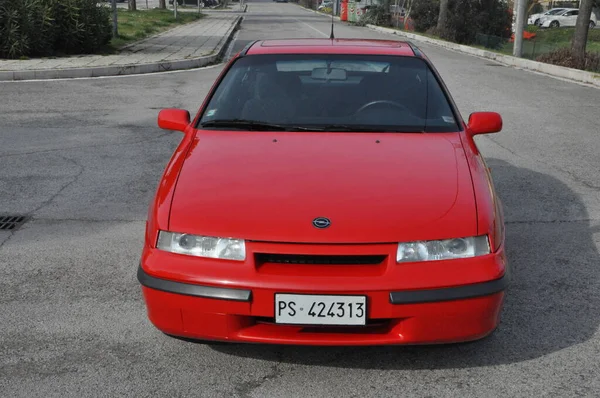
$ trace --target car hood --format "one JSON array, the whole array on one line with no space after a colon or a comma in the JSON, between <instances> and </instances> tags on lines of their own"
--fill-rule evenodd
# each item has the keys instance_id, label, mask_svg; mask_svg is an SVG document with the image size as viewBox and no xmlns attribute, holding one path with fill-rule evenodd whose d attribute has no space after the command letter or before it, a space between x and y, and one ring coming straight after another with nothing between
<instances>
[{"instance_id":1,"label":"car hood","mask_svg":"<svg viewBox=\"0 0 600 398\"><path fill-rule=\"evenodd\" d=\"M199 131L190 148L179 176L172 202L169 226L171 231L260 241L322 243L377 243L468 236L476 234L476 215L472 182L458 133L420 134L325 133ZM312 224L316 217L326 217L332 222L328 228L318 229Z\"/></svg>"}]
</instances>

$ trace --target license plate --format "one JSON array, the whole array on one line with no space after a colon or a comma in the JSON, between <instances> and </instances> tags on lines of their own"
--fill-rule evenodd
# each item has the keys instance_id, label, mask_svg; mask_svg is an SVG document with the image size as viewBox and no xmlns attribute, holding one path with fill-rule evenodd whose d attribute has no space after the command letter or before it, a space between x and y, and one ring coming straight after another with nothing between
<instances>
[{"instance_id":1,"label":"license plate","mask_svg":"<svg viewBox=\"0 0 600 398\"><path fill-rule=\"evenodd\" d=\"M317 325L366 325L366 296L310 295L287 294L275 294L275 323L286 324Z\"/></svg>"}]
</instances>

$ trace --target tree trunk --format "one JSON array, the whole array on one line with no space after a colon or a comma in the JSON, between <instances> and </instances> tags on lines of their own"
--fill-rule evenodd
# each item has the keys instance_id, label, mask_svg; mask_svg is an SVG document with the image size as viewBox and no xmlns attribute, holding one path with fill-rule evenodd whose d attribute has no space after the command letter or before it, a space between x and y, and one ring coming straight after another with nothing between
<instances>
[{"instance_id":1,"label":"tree trunk","mask_svg":"<svg viewBox=\"0 0 600 398\"><path fill-rule=\"evenodd\" d=\"M159 8L162 9L166 9L166 0L159 0Z\"/></svg>"},{"instance_id":2,"label":"tree trunk","mask_svg":"<svg viewBox=\"0 0 600 398\"><path fill-rule=\"evenodd\" d=\"M128 9L131 11L136 11L137 9L136 0L129 0L128 3Z\"/></svg>"},{"instance_id":3,"label":"tree trunk","mask_svg":"<svg viewBox=\"0 0 600 398\"><path fill-rule=\"evenodd\" d=\"M440 3L440 7L437 25L436 29L438 33L438 34L445 28L448 14L448 6L449 0L441 0Z\"/></svg>"},{"instance_id":4,"label":"tree trunk","mask_svg":"<svg viewBox=\"0 0 600 398\"><path fill-rule=\"evenodd\" d=\"M571 50L577 68L583 68L585 64L585 57L587 40L591 14L594 0L581 0L580 5L579 12L576 23L575 31L572 39Z\"/></svg>"},{"instance_id":5,"label":"tree trunk","mask_svg":"<svg viewBox=\"0 0 600 398\"><path fill-rule=\"evenodd\" d=\"M118 16L116 0L112 0L112 37L117 39L118 35Z\"/></svg>"}]
</instances>

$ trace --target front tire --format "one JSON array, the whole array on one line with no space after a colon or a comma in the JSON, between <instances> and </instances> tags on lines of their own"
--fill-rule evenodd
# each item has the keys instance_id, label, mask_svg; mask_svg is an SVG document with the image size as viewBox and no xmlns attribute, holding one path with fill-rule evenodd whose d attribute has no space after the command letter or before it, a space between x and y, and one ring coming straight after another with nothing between
<instances>
[{"instance_id":1,"label":"front tire","mask_svg":"<svg viewBox=\"0 0 600 398\"><path fill-rule=\"evenodd\" d=\"M557 21L552 21L549 26L551 28L558 28L560 27L560 23Z\"/></svg>"},{"instance_id":2,"label":"front tire","mask_svg":"<svg viewBox=\"0 0 600 398\"><path fill-rule=\"evenodd\" d=\"M589 24L589 28L592 29L594 28L596 24L595 25L594 21L590 21Z\"/></svg>"},{"instance_id":3,"label":"front tire","mask_svg":"<svg viewBox=\"0 0 600 398\"><path fill-rule=\"evenodd\" d=\"M540 26L540 20L539 18L535 20L534 23L535 26Z\"/></svg>"}]
</instances>

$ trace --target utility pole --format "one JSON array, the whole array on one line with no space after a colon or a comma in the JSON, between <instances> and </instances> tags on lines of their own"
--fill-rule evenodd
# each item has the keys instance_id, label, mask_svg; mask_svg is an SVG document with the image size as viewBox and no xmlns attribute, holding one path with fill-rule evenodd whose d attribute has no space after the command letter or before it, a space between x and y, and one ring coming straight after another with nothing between
<instances>
[{"instance_id":1,"label":"utility pole","mask_svg":"<svg viewBox=\"0 0 600 398\"><path fill-rule=\"evenodd\" d=\"M526 16L526 12L527 0L517 0L515 28L514 37L513 56L518 57L522 57L523 49L522 51L523 39L523 32L525 28Z\"/></svg>"},{"instance_id":2,"label":"utility pole","mask_svg":"<svg viewBox=\"0 0 600 398\"><path fill-rule=\"evenodd\" d=\"M116 0L112 0L112 4L113 20L112 34L113 38L117 38L118 36L118 30L117 11L117 7Z\"/></svg>"}]
</instances>

